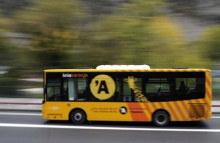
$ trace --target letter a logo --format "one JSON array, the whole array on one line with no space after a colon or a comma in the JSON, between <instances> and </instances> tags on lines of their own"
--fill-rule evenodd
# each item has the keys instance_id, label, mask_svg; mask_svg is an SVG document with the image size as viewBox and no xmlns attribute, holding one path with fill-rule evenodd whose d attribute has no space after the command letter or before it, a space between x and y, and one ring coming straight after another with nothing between
<instances>
[{"instance_id":1,"label":"letter a logo","mask_svg":"<svg viewBox=\"0 0 220 143\"><path fill-rule=\"evenodd\" d=\"M101 100L105 100L111 98L115 92L116 86L114 81L110 76L106 75L102 74L104 75L99 75L93 78L91 83L90 86L91 91L93 95L97 98Z\"/></svg>"},{"instance_id":2,"label":"letter a logo","mask_svg":"<svg viewBox=\"0 0 220 143\"><path fill-rule=\"evenodd\" d=\"M102 93L100 92L102 91L106 93L107 94L109 94L108 87L107 89L106 81L104 80L102 80L100 84L99 91L98 89L98 94Z\"/></svg>"}]
</instances>

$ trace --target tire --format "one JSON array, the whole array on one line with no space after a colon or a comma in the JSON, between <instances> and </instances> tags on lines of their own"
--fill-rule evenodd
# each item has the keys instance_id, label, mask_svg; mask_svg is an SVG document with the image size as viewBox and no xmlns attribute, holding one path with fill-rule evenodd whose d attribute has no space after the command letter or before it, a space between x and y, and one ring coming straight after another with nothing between
<instances>
[{"instance_id":1,"label":"tire","mask_svg":"<svg viewBox=\"0 0 220 143\"><path fill-rule=\"evenodd\" d=\"M170 121L170 117L168 113L165 111L157 111L153 116L153 123L157 126L158 126L162 127L168 125Z\"/></svg>"},{"instance_id":2,"label":"tire","mask_svg":"<svg viewBox=\"0 0 220 143\"><path fill-rule=\"evenodd\" d=\"M71 112L70 117L70 121L76 124L83 124L87 119L85 112L81 110L75 110Z\"/></svg>"}]
</instances>

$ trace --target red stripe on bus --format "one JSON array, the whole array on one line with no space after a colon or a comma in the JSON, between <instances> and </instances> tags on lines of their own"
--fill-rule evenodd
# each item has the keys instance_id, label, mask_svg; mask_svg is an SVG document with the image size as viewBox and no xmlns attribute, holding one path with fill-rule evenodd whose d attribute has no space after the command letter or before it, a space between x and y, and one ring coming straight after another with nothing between
<instances>
[{"instance_id":1,"label":"red stripe on bus","mask_svg":"<svg viewBox=\"0 0 220 143\"><path fill-rule=\"evenodd\" d=\"M150 115L152 115L152 112L149 106L148 107L148 103L146 103L144 104L146 108ZM151 104L151 103L150 102L150 104Z\"/></svg>"},{"instance_id":2,"label":"red stripe on bus","mask_svg":"<svg viewBox=\"0 0 220 143\"><path fill-rule=\"evenodd\" d=\"M157 111L157 108L155 104L155 102L153 103L151 103L152 109L153 107L153 113L156 109Z\"/></svg>"},{"instance_id":3,"label":"red stripe on bus","mask_svg":"<svg viewBox=\"0 0 220 143\"><path fill-rule=\"evenodd\" d=\"M205 97L205 102L209 108L210 106L211 108L211 99L212 101L211 97L211 93L208 91L207 90L205 95L207 95L207 97Z\"/></svg>"},{"instance_id":4,"label":"red stripe on bus","mask_svg":"<svg viewBox=\"0 0 220 143\"><path fill-rule=\"evenodd\" d=\"M149 121L149 120L145 114L143 110L139 104L138 102L136 103L127 103L128 106L132 117L133 121Z\"/></svg>"},{"instance_id":5,"label":"red stripe on bus","mask_svg":"<svg viewBox=\"0 0 220 143\"><path fill-rule=\"evenodd\" d=\"M189 115L189 112L187 104L185 101L180 101L180 102L184 108L188 115Z\"/></svg>"},{"instance_id":6,"label":"red stripe on bus","mask_svg":"<svg viewBox=\"0 0 220 143\"><path fill-rule=\"evenodd\" d=\"M206 90L206 95L208 95L208 98L211 99L211 95L210 91L211 93L210 89L211 87L211 83L209 77L207 77L206 80L206 85L207 83Z\"/></svg>"},{"instance_id":7,"label":"red stripe on bus","mask_svg":"<svg viewBox=\"0 0 220 143\"><path fill-rule=\"evenodd\" d=\"M174 120L179 120L178 116L177 115L174 110L170 104L172 103L168 102L165 104L167 104L169 109L170 109L171 113L172 114L170 115L174 117Z\"/></svg>"},{"instance_id":8,"label":"red stripe on bus","mask_svg":"<svg viewBox=\"0 0 220 143\"><path fill-rule=\"evenodd\" d=\"M178 102L174 102L175 107L176 105L177 111L179 111L180 112L181 120L183 120L181 119L185 120L185 117L182 110L177 103Z\"/></svg>"},{"instance_id":9,"label":"red stripe on bus","mask_svg":"<svg viewBox=\"0 0 220 143\"><path fill-rule=\"evenodd\" d=\"M206 81L208 82L206 82L208 86L209 89L211 86L211 81L209 77L208 76Z\"/></svg>"},{"instance_id":10,"label":"red stripe on bus","mask_svg":"<svg viewBox=\"0 0 220 143\"><path fill-rule=\"evenodd\" d=\"M195 114L195 117L198 117L199 115L199 114L198 107L197 109L195 105L194 107L195 103L199 103L198 101L194 103L194 101L193 103L190 99L189 103L191 103L190 106L191 111L190 109L190 111Z\"/></svg>"}]
</instances>

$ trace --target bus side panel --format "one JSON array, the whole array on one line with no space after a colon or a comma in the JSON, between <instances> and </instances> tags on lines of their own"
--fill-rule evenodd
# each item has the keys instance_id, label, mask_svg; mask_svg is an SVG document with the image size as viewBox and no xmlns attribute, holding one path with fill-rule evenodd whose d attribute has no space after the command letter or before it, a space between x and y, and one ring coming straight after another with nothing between
<instances>
[{"instance_id":1,"label":"bus side panel","mask_svg":"<svg viewBox=\"0 0 220 143\"><path fill-rule=\"evenodd\" d=\"M139 102L127 103L128 105L129 111L131 115L132 119L132 121L152 121L153 114L157 111L160 110L164 110L168 112L170 116L170 120L173 121L192 121L205 120L210 119L210 112L211 108L209 104L210 100L205 98L206 99L196 99L180 101L160 102Z\"/></svg>"},{"instance_id":2,"label":"bus side panel","mask_svg":"<svg viewBox=\"0 0 220 143\"><path fill-rule=\"evenodd\" d=\"M87 116L88 120L93 121L132 121L131 115L129 111L128 112L128 107L126 103L120 102L92 102L88 103L89 106L85 108L86 112L87 112Z\"/></svg>"},{"instance_id":3,"label":"bus side panel","mask_svg":"<svg viewBox=\"0 0 220 143\"><path fill-rule=\"evenodd\" d=\"M72 110L76 109L80 109L84 110L87 116L87 119L90 121L132 121L131 115L129 111L124 111L129 108L128 107L126 103L121 103L113 102L115 103L103 102L48 102L43 105L43 117L44 119L55 120L69 120L69 115Z\"/></svg>"},{"instance_id":4,"label":"bus side panel","mask_svg":"<svg viewBox=\"0 0 220 143\"><path fill-rule=\"evenodd\" d=\"M142 102L128 103L129 109L130 112L132 117L132 121L152 121L152 118L155 112L159 110L164 110L168 112L170 116L171 121L190 121L189 112L188 101L174 101L170 102ZM139 114L142 113L142 115Z\"/></svg>"},{"instance_id":5,"label":"bus side panel","mask_svg":"<svg viewBox=\"0 0 220 143\"><path fill-rule=\"evenodd\" d=\"M43 103L42 112L43 110L42 115L44 119L55 120L67 120L69 119L69 115L70 109L68 106L68 103L66 102L46 102L44 105Z\"/></svg>"},{"instance_id":6,"label":"bus side panel","mask_svg":"<svg viewBox=\"0 0 220 143\"><path fill-rule=\"evenodd\" d=\"M43 105L43 118L51 120L68 120L71 110L78 108L84 110L87 115L87 119L90 121L135 121L137 122L142 121L146 122L147 121L152 121L152 117L156 110L165 110L169 113L171 121L186 121L205 120L210 118L210 113L208 112L210 107L206 105L205 99L195 99L193 100L180 101L170 102L126 102L97 102L48 102Z\"/></svg>"}]
</instances>

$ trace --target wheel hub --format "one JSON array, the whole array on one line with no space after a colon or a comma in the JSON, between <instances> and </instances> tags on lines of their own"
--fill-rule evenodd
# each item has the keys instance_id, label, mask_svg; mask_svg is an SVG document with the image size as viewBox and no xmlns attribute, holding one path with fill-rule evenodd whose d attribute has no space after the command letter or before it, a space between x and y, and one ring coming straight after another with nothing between
<instances>
[{"instance_id":1,"label":"wheel hub","mask_svg":"<svg viewBox=\"0 0 220 143\"><path fill-rule=\"evenodd\" d=\"M74 118L76 121L80 121L82 119L82 115L80 113L76 113L74 116Z\"/></svg>"}]
</instances>

